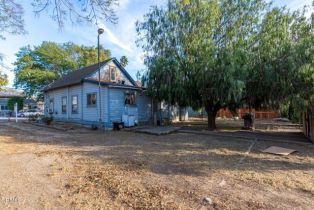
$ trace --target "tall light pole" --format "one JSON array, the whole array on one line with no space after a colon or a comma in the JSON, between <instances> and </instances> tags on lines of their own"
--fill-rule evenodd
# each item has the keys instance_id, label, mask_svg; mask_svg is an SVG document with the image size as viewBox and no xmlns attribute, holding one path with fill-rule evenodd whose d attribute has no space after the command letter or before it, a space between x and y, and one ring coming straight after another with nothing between
<instances>
[{"instance_id":1,"label":"tall light pole","mask_svg":"<svg viewBox=\"0 0 314 210\"><path fill-rule=\"evenodd\" d=\"M104 33L104 29L100 28L98 28L98 87L99 103L99 124L101 127L102 121L102 116L101 118L102 113L101 108L102 110L101 103L101 81L100 64L100 46L99 41L100 35Z\"/></svg>"}]
</instances>

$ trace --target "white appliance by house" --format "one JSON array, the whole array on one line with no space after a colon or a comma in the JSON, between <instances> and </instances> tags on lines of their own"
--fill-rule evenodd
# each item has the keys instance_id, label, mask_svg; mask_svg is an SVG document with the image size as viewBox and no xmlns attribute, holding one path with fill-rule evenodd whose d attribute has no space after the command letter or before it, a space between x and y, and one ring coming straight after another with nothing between
<instances>
[{"instance_id":1,"label":"white appliance by house","mask_svg":"<svg viewBox=\"0 0 314 210\"><path fill-rule=\"evenodd\" d=\"M137 123L138 125L138 110L137 106L130 106L126 105L124 110L124 114L122 116L122 122L124 122L124 126L127 127L131 127L136 125Z\"/></svg>"},{"instance_id":2,"label":"white appliance by house","mask_svg":"<svg viewBox=\"0 0 314 210\"><path fill-rule=\"evenodd\" d=\"M122 115L122 122L123 122L125 127L130 127L135 126L135 116L133 115Z\"/></svg>"}]
</instances>

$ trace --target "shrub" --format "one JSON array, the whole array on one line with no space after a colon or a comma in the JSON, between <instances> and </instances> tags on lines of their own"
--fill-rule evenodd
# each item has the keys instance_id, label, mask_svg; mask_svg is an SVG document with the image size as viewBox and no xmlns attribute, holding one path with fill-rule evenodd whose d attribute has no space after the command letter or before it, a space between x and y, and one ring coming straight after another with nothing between
<instances>
[{"instance_id":1,"label":"shrub","mask_svg":"<svg viewBox=\"0 0 314 210\"><path fill-rule=\"evenodd\" d=\"M42 118L42 120L46 125L50 125L53 120L53 117L51 116L48 117L46 116Z\"/></svg>"},{"instance_id":2,"label":"shrub","mask_svg":"<svg viewBox=\"0 0 314 210\"><path fill-rule=\"evenodd\" d=\"M92 124L91 127L92 130L98 130L98 126L96 124Z\"/></svg>"},{"instance_id":3,"label":"shrub","mask_svg":"<svg viewBox=\"0 0 314 210\"><path fill-rule=\"evenodd\" d=\"M13 97L9 99L7 103L8 109L10 110L14 110L14 106L16 102L18 106L18 110L19 110L23 109L24 99L20 97Z\"/></svg>"},{"instance_id":4,"label":"shrub","mask_svg":"<svg viewBox=\"0 0 314 210\"><path fill-rule=\"evenodd\" d=\"M37 121L39 116L37 115L29 115L28 118L29 121Z\"/></svg>"}]
</instances>

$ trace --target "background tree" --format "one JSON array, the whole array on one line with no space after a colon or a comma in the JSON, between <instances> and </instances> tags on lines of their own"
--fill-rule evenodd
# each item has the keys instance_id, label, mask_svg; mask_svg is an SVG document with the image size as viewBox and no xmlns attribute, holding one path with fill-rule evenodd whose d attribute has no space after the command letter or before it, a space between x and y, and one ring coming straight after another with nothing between
<instances>
[{"instance_id":1,"label":"background tree","mask_svg":"<svg viewBox=\"0 0 314 210\"><path fill-rule=\"evenodd\" d=\"M97 63L97 47L80 46L72 43L59 44L52 42L44 42L39 46L32 48L30 46L22 47L18 53L16 54L17 58L16 62L14 63L15 67L14 71L15 75L15 79L14 84L16 88L24 89L24 94L28 97L42 97L41 92L47 85L73 70L93 64ZM100 59L103 60L110 58L110 51L101 47L100 54Z\"/></svg>"},{"instance_id":2,"label":"background tree","mask_svg":"<svg viewBox=\"0 0 314 210\"><path fill-rule=\"evenodd\" d=\"M306 18L306 6L303 10L290 12L283 8L274 8L266 13L260 26L260 30L251 58L252 62L246 85L247 102L255 107L258 107L264 104L268 105L287 113L286 116L295 121L300 118L300 112L309 106L314 88L314 77L313 48L314 40L313 19Z\"/></svg>"},{"instance_id":3,"label":"background tree","mask_svg":"<svg viewBox=\"0 0 314 210\"><path fill-rule=\"evenodd\" d=\"M123 67L126 67L128 64L128 60L126 56L122 56L120 59L120 62Z\"/></svg>"},{"instance_id":4,"label":"background tree","mask_svg":"<svg viewBox=\"0 0 314 210\"><path fill-rule=\"evenodd\" d=\"M14 106L16 102L18 106L18 110L19 110L23 109L24 101L25 100L21 97L13 97L9 99L7 103L8 109L9 110L14 110Z\"/></svg>"},{"instance_id":5,"label":"background tree","mask_svg":"<svg viewBox=\"0 0 314 210\"><path fill-rule=\"evenodd\" d=\"M313 45L313 13L310 19L306 18L305 11L290 12L283 8L272 8L271 3L261 0L247 0L232 2L225 0L204 1L200 0L187 0L183 1L168 1L167 7L163 8L153 7L149 13L145 15L143 22L137 23L137 29L139 36L138 43L146 53L145 64L149 68L143 79L148 89L149 94L160 101L165 101L172 104L190 105L194 108L204 107L208 115L208 129L216 129L215 118L219 109L227 107L232 110L244 103L254 108L262 106L272 106L278 108L280 104L293 100L297 103L309 104L313 97Z\"/></svg>"},{"instance_id":6,"label":"background tree","mask_svg":"<svg viewBox=\"0 0 314 210\"><path fill-rule=\"evenodd\" d=\"M296 69L297 69L292 80L293 84L293 91L291 95L288 99L290 102L290 110L293 110L292 116L296 116L296 111L301 112L308 110L313 112L314 102L314 12L314 0L311 7L306 7L301 11L297 11L293 13L294 20L290 27L291 35L294 46L294 58ZM308 11L313 11L310 17L306 19Z\"/></svg>"},{"instance_id":7,"label":"background tree","mask_svg":"<svg viewBox=\"0 0 314 210\"><path fill-rule=\"evenodd\" d=\"M6 74L2 73L2 66L0 62L0 91L2 87L6 85L7 85L8 81L7 76ZM0 57L0 61L1 63L1 59Z\"/></svg>"},{"instance_id":8,"label":"background tree","mask_svg":"<svg viewBox=\"0 0 314 210\"><path fill-rule=\"evenodd\" d=\"M282 102L291 92L293 87L291 78L295 77L296 70L293 51L293 44L290 35L290 26L293 20L292 16L284 9L274 8L266 13L260 25L260 29L254 45L251 52L251 60L246 85L247 103L251 106L258 107L264 104L273 106L278 108L280 102Z\"/></svg>"}]
</instances>

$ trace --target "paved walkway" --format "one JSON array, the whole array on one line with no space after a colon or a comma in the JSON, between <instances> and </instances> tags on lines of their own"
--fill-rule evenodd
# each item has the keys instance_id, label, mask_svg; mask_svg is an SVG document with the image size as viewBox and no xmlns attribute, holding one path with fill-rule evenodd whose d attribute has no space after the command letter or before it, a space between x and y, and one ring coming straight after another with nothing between
<instances>
[{"instance_id":1,"label":"paved walkway","mask_svg":"<svg viewBox=\"0 0 314 210\"><path fill-rule=\"evenodd\" d=\"M146 126L144 127L136 127L129 129L128 130L137 132L150 134L155 135L164 135L172 133L177 131L181 129L181 127L169 126Z\"/></svg>"}]
</instances>

